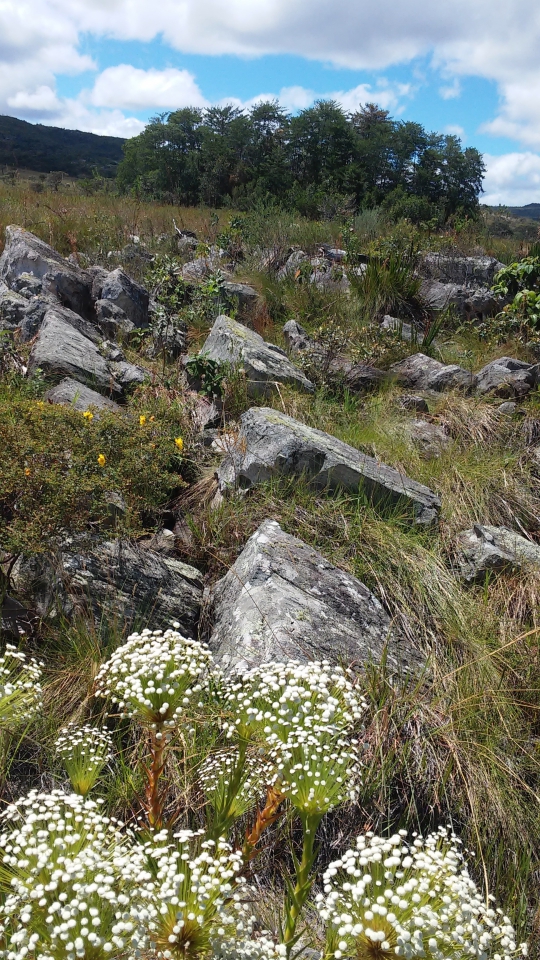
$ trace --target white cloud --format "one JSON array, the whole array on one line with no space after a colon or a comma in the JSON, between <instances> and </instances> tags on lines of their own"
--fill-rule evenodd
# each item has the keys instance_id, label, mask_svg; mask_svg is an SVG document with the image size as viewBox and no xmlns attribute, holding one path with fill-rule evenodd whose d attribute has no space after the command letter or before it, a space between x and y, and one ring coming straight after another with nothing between
<instances>
[{"instance_id":1,"label":"white cloud","mask_svg":"<svg viewBox=\"0 0 540 960\"><path fill-rule=\"evenodd\" d=\"M202 107L210 105L200 90L193 75L189 71L171 68L162 70L152 69L142 70L127 64L122 64L104 70L96 79L94 86L89 95L89 101L93 106L137 110L144 110L162 108L176 109L187 106Z\"/></svg>"},{"instance_id":2,"label":"white cloud","mask_svg":"<svg viewBox=\"0 0 540 960\"><path fill-rule=\"evenodd\" d=\"M454 78L453 82L450 84L439 88L439 93L441 97L445 100L453 99L457 98L461 96L462 90L461 84L458 78Z\"/></svg>"},{"instance_id":3,"label":"white cloud","mask_svg":"<svg viewBox=\"0 0 540 960\"><path fill-rule=\"evenodd\" d=\"M444 127L444 133L457 136L464 139L465 134L465 130L461 125L457 124L449 124Z\"/></svg>"},{"instance_id":4,"label":"white cloud","mask_svg":"<svg viewBox=\"0 0 540 960\"><path fill-rule=\"evenodd\" d=\"M540 155L530 152L515 152L499 156L484 155L487 169L484 185L485 192L480 199L482 203L490 205L522 205L533 202L540 202Z\"/></svg>"}]
</instances>

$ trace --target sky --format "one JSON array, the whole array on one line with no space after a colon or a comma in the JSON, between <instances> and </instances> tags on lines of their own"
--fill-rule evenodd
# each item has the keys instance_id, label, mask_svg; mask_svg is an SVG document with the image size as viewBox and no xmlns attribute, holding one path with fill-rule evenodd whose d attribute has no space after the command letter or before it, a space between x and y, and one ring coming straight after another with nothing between
<instances>
[{"instance_id":1,"label":"sky","mask_svg":"<svg viewBox=\"0 0 540 960\"><path fill-rule=\"evenodd\" d=\"M483 153L487 168L482 203L518 205L540 201L540 4L537 0L359 0L45 0L0 0L0 113L34 122L124 137L137 135L151 116L180 107L230 103L247 108L258 100L276 98L292 113L320 99L335 99L351 112L367 101L378 103L398 119L419 121L429 130L459 135L464 145L476 147Z\"/></svg>"}]
</instances>

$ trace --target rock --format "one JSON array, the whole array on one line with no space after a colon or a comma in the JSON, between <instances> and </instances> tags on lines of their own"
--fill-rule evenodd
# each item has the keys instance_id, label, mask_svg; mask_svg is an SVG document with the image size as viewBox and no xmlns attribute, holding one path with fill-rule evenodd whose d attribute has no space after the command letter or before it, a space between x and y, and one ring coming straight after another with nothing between
<instances>
[{"instance_id":1,"label":"rock","mask_svg":"<svg viewBox=\"0 0 540 960\"><path fill-rule=\"evenodd\" d=\"M324 291L347 294L350 290L351 284L347 276L343 270L337 267L332 267L328 270L328 264L324 260L322 268L318 268L314 269L309 278L310 283L314 283L319 290Z\"/></svg>"},{"instance_id":2,"label":"rock","mask_svg":"<svg viewBox=\"0 0 540 960\"><path fill-rule=\"evenodd\" d=\"M14 292L17 292L27 300L42 293L43 285L42 280L29 273L24 273L12 280L11 287Z\"/></svg>"},{"instance_id":3,"label":"rock","mask_svg":"<svg viewBox=\"0 0 540 960\"><path fill-rule=\"evenodd\" d=\"M124 310L111 301L103 299L98 299L95 303L95 312L97 325L101 332L110 339L127 338L135 328L133 321L129 320Z\"/></svg>"},{"instance_id":4,"label":"rock","mask_svg":"<svg viewBox=\"0 0 540 960\"><path fill-rule=\"evenodd\" d=\"M138 541L142 548L151 550L158 554L165 556L173 556L175 552L176 537L174 532L168 529L164 529L154 534L149 540Z\"/></svg>"},{"instance_id":5,"label":"rock","mask_svg":"<svg viewBox=\"0 0 540 960\"><path fill-rule=\"evenodd\" d=\"M225 268L222 257L215 249L209 256L203 257L199 257L185 264L182 269L182 276L185 281L196 283L200 283L219 271L224 278L228 278L229 274Z\"/></svg>"},{"instance_id":6,"label":"rock","mask_svg":"<svg viewBox=\"0 0 540 960\"><path fill-rule=\"evenodd\" d=\"M54 310L48 310L29 357L28 371L31 376L40 368L47 377L58 378L69 377L94 388L102 394L121 393L121 388L95 344L72 326Z\"/></svg>"},{"instance_id":7,"label":"rock","mask_svg":"<svg viewBox=\"0 0 540 960\"><path fill-rule=\"evenodd\" d=\"M362 394L376 389L386 382L388 378L385 372L366 364L352 364L348 361L337 358L330 363L329 369L331 373L343 374L343 385L352 392Z\"/></svg>"},{"instance_id":8,"label":"rock","mask_svg":"<svg viewBox=\"0 0 540 960\"><path fill-rule=\"evenodd\" d=\"M309 336L304 328L295 320L291 319L283 327L283 334L287 347L293 352L305 350L314 346L314 342Z\"/></svg>"},{"instance_id":9,"label":"rock","mask_svg":"<svg viewBox=\"0 0 540 960\"><path fill-rule=\"evenodd\" d=\"M439 312L452 307L461 319L482 320L501 310L506 300L493 294L489 288L483 287L462 286L454 283L444 283L437 280L424 280L421 285L421 295L433 311Z\"/></svg>"},{"instance_id":10,"label":"rock","mask_svg":"<svg viewBox=\"0 0 540 960\"><path fill-rule=\"evenodd\" d=\"M187 346L187 324L178 318L168 319L164 317L160 317L158 322L154 324L151 344L146 352L149 357L153 358L165 355L171 359L176 359L186 352Z\"/></svg>"},{"instance_id":11,"label":"rock","mask_svg":"<svg viewBox=\"0 0 540 960\"><path fill-rule=\"evenodd\" d=\"M247 313L252 309L259 299L258 293L252 286L242 283L235 283L231 281L225 281L222 285L222 289L228 300L234 304L236 302L241 313Z\"/></svg>"},{"instance_id":12,"label":"rock","mask_svg":"<svg viewBox=\"0 0 540 960\"><path fill-rule=\"evenodd\" d=\"M192 400L191 412L191 417L196 429L199 433L218 426L221 420L221 412L217 404L212 400L199 394L194 391L190 391L187 396Z\"/></svg>"},{"instance_id":13,"label":"rock","mask_svg":"<svg viewBox=\"0 0 540 960\"><path fill-rule=\"evenodd\" d=\"M540 547L509 528L475 524L473 528L462 532L458 537L459 556L458 561L462 577L469 583L482 582L489 573L496 573L506 569L517 569L530 564L540 567Z\"/></svg>"},{"instance_id":14,"label":"rock","mask_svg":"<svg viewBox=\"0 0 540 960\"><path fill-rule=\"evenodd\" d=\"M52 403L72 407L76 410L83 412L89 409L110 411L118 413L122 412L122 408L116 403L73 379L67 378L45 393L45 399Z\"/></svg>"},{"instance_id":15,"label":"rock","mask_svg":"<svg viewBox=\"0 0 540 960\"><path fill-rule=\"evenodd\" d=\"M149 322L148 310L149 306L149 294L147 290L124 273L121 269L117 269L108 274L102 285L100 299L111 301L124 312L135 327L147 327Z\"/></svg>"},{"instance_id":16,"label":"rock","mask_svg":"<svg viewBox=\"0 0 540 960\"><path fill-rule=\"evenodd\" d=\"M427 401L422 397L404 394L398 397L398 403L403 409L410 410L421 413L429 413L429 407Z\"/></svg>"},{"instance_id":17,"label":"rock","mask_svg":"<svg viewBox=\"0 0 540 960\"><path fill-rule=\"evenodd\" d=\"M360 489L372 500L386 506L401 506L409 511L417 524L428 524L436 520L440 507L440 500L432 491L391 467L381 463L330 435L309 427L280 412L267 408L252 408L241 416L239 434L233 447L217 469L220 493L237 488L244 490L278 475L304 475L315 489L345 489L356 494Z\"/></svg>"},{"instance_id":18,"label":"rock","mask_svg":"<svg viewBox=\"0 0 540 960\"><path fill-rule=\"evenodd\" d=\"M110 362L108 366L115 380L120 386L123 392L128 393L146 381L152 378L151 372L137 365L122 360L115 362Z\"/></svg>"},{"instance_id":19,"label":"rock","mask_svg":"<svg viewBox=\"0 0 540 960\"><path fill-rule=\"evenodd\" d=\"M125 518L128 509L125 501L121 493L117 491L111 491L105 494L104 499L106 504L107 514L107 518L100 523L102 527L114 529L121 520Z\"/></svg>"},{"instance_id":20,"label":"rock","mask_svg":"<svg viewBox=\"0 0 540 960\"><path fill-rule=\"evenodd\" d=\"M23 318L28 305L27 299L17 293L8 290L0 294L0 330L14 330L20 323Z\"/></svg>"},{"instance_id":21,"label":"rock","mask_svg":"<svg viewBox=\"0 0 540 960\"><path fill-rule=\"evenodd\" d=\"M68 309L61 307L56 298L49 294L40 294L31 298L26 301L26 309L19 325L19 340L24 343L31 341L35 337L41 326L48 310L52 310L61 312ZM84 322L76 313L72 315ZM67 312L71 314L72 310Z\"/></svg>"},{"instance_id":22,"label":"rock","mask_svg":"<svg viewBox=\"0 0 540 960\"><path fill-rule=\"evenodd\" d=\"M198 570L175 559L163 556L125 540L87 544L76 539L65 542L55 554L42 554L18 561L12 572L12 581L18 594L32 599L38 613L43 619L62 615L70 618L76 613L93 615L96 626L109 618L122 628L137 627L168 628L175 619L181 623L181 631L190 637L196 637L203 591L202 575Z\"/></svg>"},{"instance_id":23,"label":"rock","mask_svg":"<svg viewBox=\"0 0 540 960\"><path fill-rule=\"evenodd\" d=\"M423 277L463 286L470 285L489 287L493 282L494 276L504 265L495 258L487 256L473 257L462 257L436 253L423 254L418 267L418 273Z\"/></svg>"},{"instance_id":24,"label":"rock","mask_svg":"<svg viewBox=\"0 0 540 960\"><path fill-rule=\"evenodd\" d=\"M294 276L302 263L309 261L309 257L303 250L296 250L290 254L285 264L278 270L277 277L281 280L291 276Z\"/></svg>"},{"instance_id":25,"label":"rock","mask_svg":"<svg viewBox=\"0 0 540 960\"><path fill-rule=\"evenodd\" d=\"M475 387L476 379L473 374L457 365L445 365L438 361L421 353L417 353L391 366L390 371L402 385L413 388L430 389L435 391L454 390L469 392Z\"/></svg>"},{"instance_id":26,"label":"rock","mask_svg":"<svg viewBox=\"0 0 540 960\"><path fill-rule=\"evenodd\" d=\"M520 399L528 394L532 388L537 385L540 366L531 364L508 357L503 357L489 363L478 372L476 378L476 389L478 394L483 395L491 394L502 399Z\"/></svg>"},{"instance_id":27,"label":"rock","mask_svg":"<svg viewBox=\"0 0 540 960\"><path fill-rule=\"evenodd\" d=\"M347 259L347 255L346 251L342 249L336 248L323 244L320 249L324 257L332 262L339 263L343 263Z\"/></svg>"},{"instance_id":28,"label":"rock","mask_svg":"<svg viewBox=\"0 0 540 960\"><path fill-rule=\"evenodd\" d=\"M154 261L154 256L139 242L132 242L124 246L120 252L120 257L123 262L129 262L138 261L147 265Z\"/></svg>"},{"instance_id":29,"label":"rock","mask_svg":"<svg viewBox=\"0 0 540 960\"><path fill-rule=\"evenodd\" d=\"M0 629L3 639L8 635L18 641L21 636L31 631L34 616L30 610L8 594L0 594Z\"/></svg>"},{"instance_id":30,"label":"rock","mask_svg":"<svg viewBox=\"0 0 540 960\"><path fill-rule=\"evenodd\" d=\"M389 315L385 315L381 324L382 329L393 331L398 333L401 339L410 342L421 344L423 340L423 335L418 331L416 327L397 318L392 317Z\"/></svg>"},{"instance_id":31,"label":"rock","mask_svg":"<svg viewBox=\"0 0 540 960\"><path fill-rule=\"evenodd\" d=\"M92 282L91 293L93 301L96 301L101 299L103 284L109 276L109 272L103 267L96 265L87 268L87 273L90 277Z\"/></svg>"},{"instance_id":32,"label":"rock","mask_svg":"<svg viewBox=\"0 0 540 960\"><path fill-rule=\"evenodd\" d=\"M512 416L516 413L517 407L517 403L510 401L505 401L497 407L498 412L506 416Z\"/></svg>"},{"instance_id":33,"label":"rock","mask_svg":"<svg viewBox=\"0 0 540 960\"><path fill-rule=\"evenodd\" d=\"M92 317L91 280L89 275L70 263L48 245L27 231L17 226L6 226L6 245L0 260L0 279L4 279L9 286L13 287L14 282L23 274L30 274L42 283L42 291L52 293L63 304L87 319Z\"/></svg>"},{"instance_id":34,"label":"rock","mask_svg":"<svg viewBox=\"0 0 540 960\"><path fill-rule=\"evenodd\" d=\"M438 457L448 446L450 442L450 438L442 427L428 421L422 420L414 420L409 426L411 440L421 449L424 456L429 459Z\"/></svg>"},{"instance_id":35,"label":"rock","mask_svg":"<svg viewBox=\"0 0 540 960\"><path fill-rule=\"evenodd\" d=\"M180 253L183 253L190 250L196 249L198 245L198 241L195 237L185 236L179 236L177 240L177 248Z\"/></svg>"},{"instance_id":36,"label":"rock","mask_svg":"<svg viewBox=\"0 0 540 960\"><path fill-rule=\"evenodd\" d=\"M217 318L201 351L202 355L219 362L242 366L245 371L248 383L248 395L253 396L265 396L276 389L275 383L290 384L308 392L313 392L314 386L299 369L292 364L283 350L276 346L266 343L260 335L228 317L222 315Z\"/></svg>"},{"instance_id":37,"label":"rock","mask_svg":"<svg viewBox=\"0 0 540 960\"><path fill-rule=\"evenodd\" d=\"M285 533L276 521L266 520L255 532L229 572L211 590L208 613L213 626L208 643L218 663L226 670L236 667L249 668L263 663L295 659L304 662L321 659L363 666L380 661L385 649L390 673L402 673L419 667L423 660L409 642L399 638L380 602L358 579L336 567L302 541Z\"/></svg>"}]
</instances>

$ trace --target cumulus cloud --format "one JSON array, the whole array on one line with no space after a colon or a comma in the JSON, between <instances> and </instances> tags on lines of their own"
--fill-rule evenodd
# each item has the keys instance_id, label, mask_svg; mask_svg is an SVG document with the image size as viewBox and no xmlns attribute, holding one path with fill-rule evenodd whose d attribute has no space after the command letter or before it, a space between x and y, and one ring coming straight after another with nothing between
<instances>
[{"instance_id":1,"label":"cumulus cloud","mask_svg":"<svg viewBox=\"0 0 540 960\"><path fill-rule=\"evenodd\" d=\"M487 169L484 184L485 192L481 199L482 203L490 205L502 205L518 206L533 202L540 202L540 156L532 152L516 152L498 156L484 155Z\"/></svg>"},{"instance_id":2,"label":"cumulus cloud","mask_svg":"<svg viewBox=\"0 0 540 960\"><path fill-rule=\"evenodd\" d=\"M189 71L171 68L162 70L152 69L142 70L127 64L122 64L104 70L96 79L94 86L89 96L90 103L95 106L135 110L162 108L176 109L187 106L202 107L209 105L197 84L193 75Z\"/></svg>"},{"instance_id":3,"label":"cumulus cloud","mask_svg":"<svg viewBox=\"0 0 540 960\"><path fill-rule=\"evenodd\" d=\"M446 100L457 98L461 96L462 90L461 84L458 79L459 78L454 78L453 82L450 84L439 88L439 92L441 97Z\"/></svg>"}]
</instances>

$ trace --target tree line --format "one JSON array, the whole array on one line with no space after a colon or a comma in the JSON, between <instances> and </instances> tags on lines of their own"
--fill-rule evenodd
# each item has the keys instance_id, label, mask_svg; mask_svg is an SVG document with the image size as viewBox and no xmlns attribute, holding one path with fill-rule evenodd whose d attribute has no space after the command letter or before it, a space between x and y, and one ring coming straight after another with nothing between
<instances>
[{"instance_id":1,"label":"tree line","mask_svg":"<svg viewBox=\"0 0 540 960\"><path fill-rule=\"evenodd\" d=\"M485 168L481 154L474 148L463 148L457 136L427 132L420 123L396 120L375 104L368 103L350 115L334 101L321 101L291 117L274 101L255 104L248 112L229 105L205 109L185 108L155 116L138 136L126 141L116 180L121 191L184 205L230 206L245 210L264 203L280 204L309 216L329 215L344 207L354 210L381 205L394 213L417 222L435 219L444 221L453 215L475 215Z\"/></svg>"}]
</instances>

